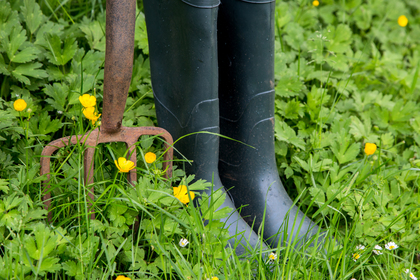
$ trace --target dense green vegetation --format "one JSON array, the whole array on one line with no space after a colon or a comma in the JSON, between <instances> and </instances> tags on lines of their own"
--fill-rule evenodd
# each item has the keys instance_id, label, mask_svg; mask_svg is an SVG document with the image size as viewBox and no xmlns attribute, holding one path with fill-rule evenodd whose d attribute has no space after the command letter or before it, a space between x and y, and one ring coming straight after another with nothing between
<instances>
[{"instance_id":1,"label":"dense green vegetation","mask_svg":"<svg viewBox=\"0 0 420 280\"><path fill-rule=\"evenodd\" d=\"M85 93L97 96L97 110L101 112L105 39L105 1L97 0L0 0L0 279L114 279L121 274L133 279L273 279L412 279L420 275L420 196L419 192L420 148L420 85L418 81L420 64L420 2L407 0L396 1L366 0L320 1L318 6L306 0L276 2L276 153L279 170L290 195L307 215L322 225L328 235L322 248L310 247L310 242L299 248L289 245L264 251L258 248L244 256L236 256L234 250L226 246L227 236L218 220L229 212L227 208L214 212L220 204L201 203L201 208L185 206L175 198L172 186L187 185L192 191L210 187L210 182L198 181L193 184L180 168L175 169L173 178L166 180L161 173L163 148L161 141L154 137L141 137L137 147L139 178L133 189L113 161L127 154L126 146L116 144L101 145L95 151L95 220L89 220L88 186L83 185L83 145L71 146L59 150L52 160L51 186L53 190L53 223L48 225L42 202L44 176L40 176L40 158L42 149L52 140L71 135L83 134L95 125L84 117L78 97ZM156 126L156 122L149 70L147 34L141 0L137 3L134 68L123 122L123 126ZM379 148L370 156L364 152L365 143L374 143ZM148 164L142 156L148 152L156 153L159 159ZM22 111L17 111L14 106L19 98L28 104ZM183 237L190 242L184 248L178 244ZM390 243L395 242L399 248L387 249ZM209 222L204 224L200 211ZM409 20L403 25L402 14ZM140 229L135 229L136 218ZM204 195L200 199L212 199Z\"/></svg>"}]
</instances>

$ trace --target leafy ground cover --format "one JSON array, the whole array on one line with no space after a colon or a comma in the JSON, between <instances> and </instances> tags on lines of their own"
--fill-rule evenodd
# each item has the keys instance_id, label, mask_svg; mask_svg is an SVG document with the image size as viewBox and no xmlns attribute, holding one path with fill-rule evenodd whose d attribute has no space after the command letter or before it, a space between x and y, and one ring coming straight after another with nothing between
<instances>
[{"instance_id":1,"label":"leafy ground cover","mask_svg":"<svg viewBox=\"0 0 420 280\"><path fill-rule=\"evenodd\" d=\"M199 199L217 201L211 204L202 202L200 208L181 203L190 200L187 191L181 199L179 185L185 185L199 197L199 190L210 187L210 183L186 177L181 168L175 169L173 178L166 180L161 172L163 147L158 137L141 138L137 146L139 179L133 188L113 162L127 153L125 146L116 144L102 145L95 152L95 220L90 220L88 189L83 183L83 145L63 148L53 157L51 179L53 194L53 224L48 224L42 202L44 176L40 176L40 155L47 142L64 136L80 134L100 125L100 119L93 124L83 114L79 96L89 94L96 97L95 111L101 113L105 40L105 2L96 0L58 1L0 0L0 279L114 279L120 275L135 279L289 279L416 279L420 265L419 229L420 223L418 179L420 163L420 115L418 111L420 92L419 77L420 39L420 1L349 0L345 1L276 1L276 153L279 170L289 193L307 215L322 225L327 234L326 242L319 248L310 246L310 241L299 247L284 243L281 247L266 251L258 248L244 256L237 256L232 248L227 247L226 235L219 221L228 211L224 209L214 212L224 195L216 193L209 197L202 195ZM156 124L149 69L147 36L142 4L139 0L136 23L134 71L123 121L123 126L148 126ZM366 143L373 143L378 147L373 153L364 151ZM146 153L156 154L158 159L143 158Z\"/></svg>"}]
</instances>

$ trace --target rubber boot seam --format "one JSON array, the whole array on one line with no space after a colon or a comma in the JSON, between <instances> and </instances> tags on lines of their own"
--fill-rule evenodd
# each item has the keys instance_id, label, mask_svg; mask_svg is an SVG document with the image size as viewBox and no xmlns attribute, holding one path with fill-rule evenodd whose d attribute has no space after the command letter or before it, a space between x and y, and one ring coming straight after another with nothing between
<instances>
[{"instance_id":1,"label":"rubber boot seam","mask_svg":"<svg viewBox=\"0 0 420 280\"><path fill-rule=\"evenodd\" d=\"M193 4L186 0L180 0L183 2L188 5L196 8L209 9L218 7L220 5L220 1L217 1L217 3L217 4L202 5L194 4ZM216 1L199 1L202 2L216 2Z\"/></svg>"},{"instance_id":2,"label":"rubber boot seam","mask_svg":"<svg viewBox=\"0 0 420 280\"><path fill-rule=\"evenodd\" d=\"M193 114L192 112L200 105L207 102L211 102L218 101L218 98L205 100L203 101L198 102L191 110L187 121L186 121L185 125L181 124L181 123L178 117L167 107L162 103L156 95L154 95L154 99L163 107L172 115L174 116L178 123L181 128L186 128L191 120Z\"/></svg>"},{"instance_id":3,"label":"rubber boot seam","mask_svg":"<svg viewBox=\"0 0 420 280\"><path fill-rule=\"evenodd\" d=\"M227 121L232 122L237 122L241 119L245 112L248 108L253 99L265 94L268 94L273 92L276 90L268 90L270 91L261 92L255 95L250 99L249 100L238 118L234 120L227 118L224 117L220 115L220 118Z\"/></svg>"}]
</instances>

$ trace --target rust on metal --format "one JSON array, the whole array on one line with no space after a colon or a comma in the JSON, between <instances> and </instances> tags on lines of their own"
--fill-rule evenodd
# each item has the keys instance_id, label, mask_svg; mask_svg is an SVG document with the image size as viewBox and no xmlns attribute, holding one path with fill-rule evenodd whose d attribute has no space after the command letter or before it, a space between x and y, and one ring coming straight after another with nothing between
<instances>
[{"instance_id":1,"label":"rust on metal","mask_svg":"<svg viewBox=\"0 0 420 280\"><path fill-rule=\"evenodd\" d=\"M49 211L51 206L50 173L50 160L54 152L58 149L69 145L82 144L86 147L84 154L84 185L90 187L88 195L90 199L89 208L91 219L95 218L92 204L94 200L93 176L94 172L94 152L97 145L101 143L118 142L125 142L131 159L136 164L136 153L135 144L141 135L158 135L164 139L166 152L164 156L163 168L166 172L165 177L169 179L172 175L173 143L172 137L165 129L157 127L125 127L121 126L132 73L134 47L135 5L135 0L106 0L106 48L104 82L103 110L100 130L96 129L89 131L84 135L80 135L61 138L51 142L43 150L41 156L41 175L47 174L47 180L43 181L44 191L43 201L45 205L45 209ZM132 169L128 174L128 181L134 183L137 179L136 169ZM52 220L52 213L48 212L48 222Z\"/></svg>"},{"instance_id":2,"label":"rust on metal","mask_svg":"<svg viewBox=\"0 0 420 280\"><path fill-rule=\"evenodd\" d=\"M136 6L135 0L107 0L106 5L106 52L105 57L104 80L103 112L101 130L111 133L116 133L121 126L124 111L132 74L134 49L135 17Z\"/></svg>"}]
</instances>

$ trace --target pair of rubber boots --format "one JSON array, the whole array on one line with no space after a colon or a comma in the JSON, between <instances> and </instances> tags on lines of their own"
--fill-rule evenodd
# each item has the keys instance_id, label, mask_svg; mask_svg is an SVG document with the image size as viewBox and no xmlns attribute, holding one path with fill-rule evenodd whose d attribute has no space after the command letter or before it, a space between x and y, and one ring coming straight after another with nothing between
<instances>
[{"instance_id":1,"label":"pair of rubber boots","mask_svg":"<svg viewBox=\"0 0 420 280\"><path fill-rule=\"evenodd\" d=\"M240 208L240 215L236 210L224 221L232 237L231 243L238 242L237 253L243 253L248 248L261 245L257 233L263 223L263 238L272 248L281 244L285 232L290 237L312 236L318 228L296 208L284 188L279 177L275 160L274 137L274 0L221 0L172 0L143 0L148 34L152 83L155 101L158 124L170 132L175 140L190 133L202 131L217 133L241 141L237 142L210 134L199 133L182 139L174 146L179 152L194 163L185 165L187 174L195 174L196 178L213 182L215 190L222 188L229 190L233 203L228 196L223 206Z\"/></svg>"}]
</instances>

